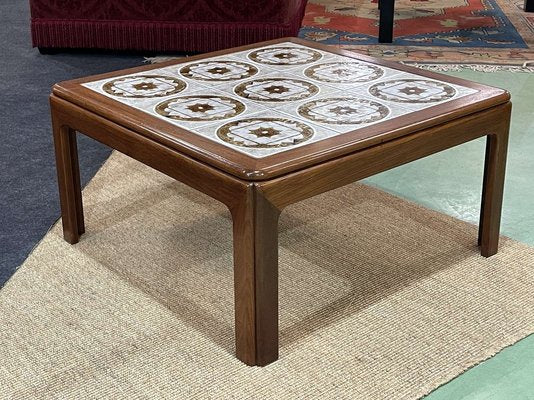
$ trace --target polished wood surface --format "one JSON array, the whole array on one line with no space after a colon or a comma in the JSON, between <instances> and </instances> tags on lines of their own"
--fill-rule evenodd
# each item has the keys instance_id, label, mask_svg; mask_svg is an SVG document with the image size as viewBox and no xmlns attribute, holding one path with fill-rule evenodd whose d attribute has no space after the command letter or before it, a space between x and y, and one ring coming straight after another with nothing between
<instances>
[{"instance_id":1,"label":"polished wood surface","mask_svg":"<svg viewBox=\"0 0 534 400\"><path fill-rule=\"evenodd\" d=\"M52 88L54 94L149 138L172 148L242 179L258 181L272 178L344 155L380 142L386 141L503 103L509 101L509 94L503 90L448 76L370 57L294 38L285 38L253 45L236 48L154 65L146 66L59 83ZM133 73L144 72L148 70L253 48L290 41L329 52L342 55L426 77L475 89L480 92L431 107L422 111L408 114L337 136L259 159L254 158L128 106L81 86L82 83Z\"/></svg>"},{"instance_id":2,"label":"polished wood surface","mask_svg":"<svg viewBox=\"0 0 534 400\"><path fill-rule=\"evenodd\" d=\"M487 131L492 132L487 138L481 209L479 228L479 236L478 243L481 248L481 254L487 258L497 253L500 227L507 152L511 109L503 112L498 124L493 129Z\"/></svg>"},{"instance_id":3,"label":"polished wood surface","mask_svg":"<svg viewBox=\"0 0 534 400\"><path fill-rule=\"evenodd\" d=\"M85 229L80 181L78 156L76 140L76 132L61 121L57 114L52 113L52 121L59 191L62 214L62 223L65 240L72 244L78 243L80 235L84 233Z\"/></svg>"},{"instance_id":4,"label":"polished wood surface","mask_svg":"<svg viewBox=\"0 0 534 400\"><path fill-rule=\"evenodd\" d=\"M64 237L69 243L76 243L84 231L84 222L75 132L87 135L224 203L230 210L233 223L236 355L247 365L266 365L278 359L278 222L281 211L288 205L359 180L389 169L483 136L487 136L479 241L481 255L488 257L497 253L511 107L508 94L503 90L483 87L478 94L389 121L372 127L305 146L248 164L253 159L200 137L189 138L186 132L162 121L132 113L129 108L86 90L81 90L79 84L87 79L56 85L50 99ZM432 73L416 70L419 74L434 77ZM124 71L104 76L124 75ZM470 87L482 87L469 82Z\"/></svg>"},{"instance_id":5,"label":"polished wood surface","mask_svg":"<svg viewBox=\"0 0 534 400\"><path fill-rule=\"evenodd\" d=\"M236 348L237 357L247 364L263 366L278 359L278 222L280 211L265 199L263 195L254 184L250 184L236 207L230 207L233 219L234 251L234 282L235 304Z\"/></svg>"}]
</instances>

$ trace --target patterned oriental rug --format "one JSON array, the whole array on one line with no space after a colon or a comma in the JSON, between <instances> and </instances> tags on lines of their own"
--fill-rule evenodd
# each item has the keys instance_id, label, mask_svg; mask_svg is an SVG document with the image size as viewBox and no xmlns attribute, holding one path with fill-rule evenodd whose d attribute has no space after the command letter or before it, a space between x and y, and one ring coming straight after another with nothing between
<instances>
[{"instance_id":1,"label":"patterned oriental rug","mask_svg":"<svg viewBox=\"0 0 534 400\"><path fill-rule=\"evenodd\" d=\"M379 12L377 6L377 0L309 0L300 36L305 39L312 40L375 56L412 63L450 63L463 64L468 63L516 66L534 65L534 13L527 13L522 10L523 0L395 0L395 13L394 40L392 44L377 44Z\"/></svg>"}]
</instances>

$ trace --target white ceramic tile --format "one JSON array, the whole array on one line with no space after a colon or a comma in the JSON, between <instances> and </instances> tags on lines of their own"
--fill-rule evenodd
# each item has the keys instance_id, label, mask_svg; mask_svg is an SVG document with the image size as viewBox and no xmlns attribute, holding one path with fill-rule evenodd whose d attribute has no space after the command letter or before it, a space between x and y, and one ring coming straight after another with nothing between
<instances>
[{"instance_id":1,"label":"white ceramic tile","mask_svg":"<svg viewBox=\"0 0 534 400\"><path fill-rule=\"evenodd\" d=\"M225 121L234 118L256 113L265 109L256 103L225 92L210 91L202 90L185 95L179 96L174 96L161 100L156 103L152 102L152 107L147 106L145 110L150 110L151 114L174 125L193 131L206 125L211 125L215 121Z\"/></svg>"},{"instance_id":2,"label":"white ceramic tile","mask_svg":"<svg viewBox=\"0 0 534 400\"><path fill-rule=\"evenodd\" d=\"M254 157L264 157L365 127L462 97L477 92L472 89L439 81L289 42L246 51L159 68L142 73L86 83L85 87L141 111Z\"/></svg>"},{"instance_id":3,"label":"white ceramic tile","mask_svg":"<svg viewBox=\"0 0 534 400\"><path fill-rule=\"evenodd\" d=\"M401 107L414 111L426 109L477 92L476 90L446 82L442 82L413 74L404 72L389 79L382 79L364 88L359 88L365 90L365 95L383 102L390 105L397 104Z\"/></svg>"},{"instance_id":4,"label":"white ceramic tile","mask_svg":"<svg viewBox=\"0 0 534 400\"><path fill-rule=\"evenodd\" d=\"M297 102L288 107L283 107L278 110L282 113L286 114L294 118L298 118L308 122L339 133L344 133L358 129L404 115L410 110L395 106L391 107L375 99L358 95L352 95L339 91L334 91L331 93L325 94L302 101Z\"/></svg>"},{"instance_id":5,"label":"white ceramic tile","mask_svg":"<svg viewBox=\"0 0 534 400\"><path fill-rule=\"evenodd\" d=\"M315 83L325 87L331 87L346 91L351 91L362 86L368 86L374 82L386 78L391 78L401 73L401 71L372 64L361 62L353 59L352 61L346 61L340 62L337 60L332 62L316 63L304 69L292 71L297 76L308 79Z\"/></svg>"},{"instance_id":6,"label":"white ceramic tile","mask_svg":"<svg viewBox=\"0 0 534 400\"><path fill-rule=\"evenodd\" d=\"M287 115L279 114L273 116L261 111L241 117L233 118L197 128L195 132L210 139L233 148L236 150L255 157L262 157L294 148L302 143L310 141L315 134L313 128L301 121L289 119Z\"/></svg>"},{"instance_id":7,"label":"white ceramic tile","mask_svg":"<svg viewBox=\"0 0 534 400\"><path fill-rule=\"evenodd\" d=\"M273 73L262 75L249 79L238 82L234 82L216 86L216 90L234 94L242 98L251 100L270 108L278 106L282 104L290 104L291 102L315 96L321 92L322 86L309 80L298 77L291 74L280 72L273 72Z\"/></svg>"}]
</instances>

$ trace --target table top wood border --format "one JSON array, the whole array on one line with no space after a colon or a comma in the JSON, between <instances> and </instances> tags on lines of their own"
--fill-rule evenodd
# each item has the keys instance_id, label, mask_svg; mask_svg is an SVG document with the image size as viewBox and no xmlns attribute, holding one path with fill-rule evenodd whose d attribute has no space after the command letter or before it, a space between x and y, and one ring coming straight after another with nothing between
<instances>
[{"instance_id":1,"label":"table top wood border","mask_svg":"<svg viewBox=\"0 0 534 400\"><path fill-rule=\"evenodd\" d=\"M249 181L262 181L315 165L385 142L508 102L511 97L507 91L458 78L416 68L390 61L375 58L295 38L283 38L275 40L154 64L71 80L56 84L53 88L53 94L99 115L144 136L237 177ZM253 49L282 42L291 42L328 52L345 56L415 74L425 77L476 89L477 93L431 107L346 133L262 158L255 158L206 138L100 94L82 86L84 83L126 75L236 52Z\"/></svg>"}]
</instances>

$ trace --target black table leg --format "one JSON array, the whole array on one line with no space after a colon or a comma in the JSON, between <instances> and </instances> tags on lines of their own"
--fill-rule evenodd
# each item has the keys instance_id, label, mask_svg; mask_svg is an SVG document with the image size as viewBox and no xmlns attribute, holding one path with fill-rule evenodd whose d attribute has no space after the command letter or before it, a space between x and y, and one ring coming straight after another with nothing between
<instances>
[{"instance_id":1,"label":"black table leg","mask_svg":"<svg viewBox=\"0 0 534 400\"><path fill-rule=\"evenodd\" d=\"M393 38L393 32L394 10L394 0L379 0L379 8L380 12L379 25L379 36L378 41L381 43L391 43ZM534 0L525 0L528 1L534 1Z\"/></svg>"},{"instance_id":2,"label":"black table leg","mask_svg":"<svg viewBox=\"0 0 534 400\"><path fill-rule=\"evenodd\" d=\"M534 12L534 0L525 0L524 5L524 11L529 12Z\"/></svg>"}]
</instances>

